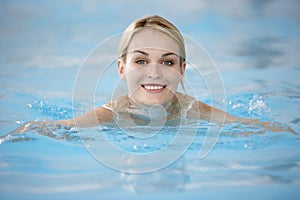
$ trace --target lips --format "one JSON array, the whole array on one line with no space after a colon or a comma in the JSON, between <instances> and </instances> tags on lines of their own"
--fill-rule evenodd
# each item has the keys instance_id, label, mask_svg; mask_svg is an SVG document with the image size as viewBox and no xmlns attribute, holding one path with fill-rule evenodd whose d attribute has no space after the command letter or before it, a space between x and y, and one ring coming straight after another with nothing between
<instances>
[{"instance_id":1,"label":"lips","mask_svg":"<svg viewBox=\"0 0 300 200\"><path fill-rule=\"evenodd\" d=\"M141 85L147 92L152 93L158 93L163 91L167 86L168 85L153 84L143 84Z\"/></svg>"}]
</instances>

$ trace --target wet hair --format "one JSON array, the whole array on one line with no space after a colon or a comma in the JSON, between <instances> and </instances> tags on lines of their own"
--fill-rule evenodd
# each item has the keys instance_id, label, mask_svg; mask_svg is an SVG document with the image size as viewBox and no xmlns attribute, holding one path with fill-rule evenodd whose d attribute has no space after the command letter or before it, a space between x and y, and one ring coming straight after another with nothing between
<instances>
[{"instance_id":1,"label":"wet hair","mask_svg":"<svg viewBox=\"0 0 300 200\"><path fill-rule=\"evenodd\" d=\"M164 18L156 15L152 16L150 16L139 19L138 19L133 22L126 28L121 37L119 44L118 53L118 57L123 59L123 60L126 64L126 57L129 45L134 35L145 28L151 28L151 29L159 31L166 34L170 37L175 40L179 47L180 59L180 66L181 68L182 64L186 59L186 54L184 42L183 38L180 32L174 25Z\"/></svg>"}]
</instances>

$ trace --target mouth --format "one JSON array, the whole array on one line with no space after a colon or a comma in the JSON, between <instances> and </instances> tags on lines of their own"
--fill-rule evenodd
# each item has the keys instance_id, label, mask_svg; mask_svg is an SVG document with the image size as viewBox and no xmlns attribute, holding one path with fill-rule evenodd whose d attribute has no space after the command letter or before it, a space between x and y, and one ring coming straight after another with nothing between
<instances>
[{"instance_id":1,"label":"mouth","mask_svg":"<svg viewBox=\"0 0 300 200\"><path fill-rule=\"evenodd\" d=\"M163 91L167 86L168 85L153 84L142 84L141 86L149 93L159 93Z\"/></svg>"}]
</instances>

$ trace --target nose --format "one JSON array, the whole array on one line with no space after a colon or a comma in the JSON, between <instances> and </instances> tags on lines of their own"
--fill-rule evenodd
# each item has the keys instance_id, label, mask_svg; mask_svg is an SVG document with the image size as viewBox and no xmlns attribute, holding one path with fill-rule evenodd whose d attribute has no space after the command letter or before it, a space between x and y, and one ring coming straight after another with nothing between
<instances>
[{"instance_id":1,"label":"nose","mask_svg":"<svg viewBox=\"0 0 300 200\"><path fill-rule=\"evenodd\" d=\"M158 79L162 78L162 73L160 67L157 65L151 65L150 67L149 65L148 72L148 78L153 79Z\"/></svg>"}]
</instances>

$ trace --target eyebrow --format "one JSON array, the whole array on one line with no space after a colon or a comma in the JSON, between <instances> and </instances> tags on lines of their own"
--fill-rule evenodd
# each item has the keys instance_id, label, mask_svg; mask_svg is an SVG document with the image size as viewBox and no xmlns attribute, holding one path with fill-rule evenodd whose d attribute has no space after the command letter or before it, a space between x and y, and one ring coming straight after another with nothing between
<instances>
[{"instance_id":1,"label":"eyebrow","mask_svg":"<svg viewBox=\"0 0 300 200\"><path fill-rule=\"evenodd\" d=\"M172 55L174 55L178 57L178 55L174 53L170 52L168 53L166 53L161 56L162 57L166 57Z\"/></svg>"},{"instance_id":2,"label":"eyebrow","mask_svg":"<svg viewBox=\"0 0 300 200\"><path fill-rule=\"evenodd\" d=\"M139 53L144 55L149 56L149 54L143 51L139 50L136 50L132 53Z\"/></svg>"},{"instance_id":3,"label":"eyebrow","mask_svg":"<svg viewBox=\"0 0 300 200\"><path fill-rule=\"evenodd\" d=\"M139 50L136 50L132 53L138 53L142 54L146 56L149 56L149 54L143 51ZM170 52L164 54L160 57L166 57L172 55L174 55L178 57L178 55L174 53Z\"/></svg>"}]
</instances>

